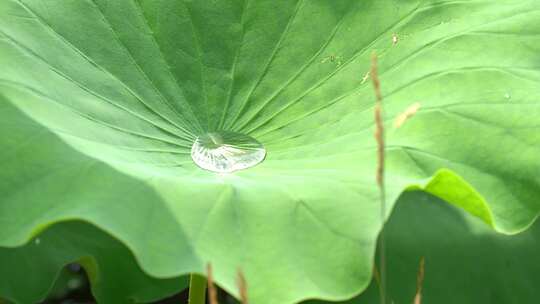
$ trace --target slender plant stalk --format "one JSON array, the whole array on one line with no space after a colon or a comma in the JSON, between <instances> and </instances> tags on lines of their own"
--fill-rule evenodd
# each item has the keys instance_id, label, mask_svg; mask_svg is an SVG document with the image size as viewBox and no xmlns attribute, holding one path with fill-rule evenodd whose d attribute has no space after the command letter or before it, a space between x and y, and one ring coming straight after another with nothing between
<instances>
[{"instance_id":1,"label":"slender plant stalk","mask_svg":"<svg viewBox=\"0 0 540 304\"><path fill-rule=\"evenodd\" d=\"M247 284L245 277L241 269L238 269L237 278L237 284L239 289L241 304L248 304Z\"/></svg>"},{"instance_id":2,"label":"slender plant stalk","mask_svg":"<svg viewBox=\"0 0 540 304\"><path fill-rule=\"evenodd\" d=\"M373 275L375 280L378 285L380 285L380 276L377 268L375 264L373 267Z\"/></svg>"},{"instance_id":3,"label":"slender plant stalk","mask_svg":"<svg viewBox=\"0 0 540 304\"><path fill-rule=\"evenodd\" d=\"M414 304L421 304L422 300L422 291L425 273L424 268L425 270L425 259L423 256L420 261L419 268L417 276L417 287L415 296L414 300Z\"/></svg>"},{"instance_id":4,"label":"slender plant stalk","mask_svg":"<svg viewBox=\"0 0 540 304\"><path fill-rule=\"evenodd\" d=\"M218 301L217 290L214 284L213 277L213 273L211 264L207 264L207 272L208 286L208 290L209 304L219 304Z\"/></svg>"},{"instance_id":5,"label":"slender plant stalk","mask_svg":"<svg viewBox=\"0 0 540 304\"><path fill-rule=\"evenodd\" d=\"M205 304L206 300L206 277L196 274L191 274L190 279L188 304Z\"/></svg>"},{"instance_id":6,"label":"slender plant stalk","mask_svg":"<svg viewBox=\"0 0 540 304\"><path fill-rule=\"evenodd\" d=\"M377 165L376 178L379 190L380 203L381 231L379 238L379 280L380 302L382 304L386 304L386 261L384 227L386 216L386 208L385 185L384 175L385 163L385 149L384 128L382 114L382 97L378 75L377 56L374 52L372 58L370 74L376 98L376 104L374 110L374 116L376 127L375 134L375 138L377 142Z\"/></svg>"}]
</instances>

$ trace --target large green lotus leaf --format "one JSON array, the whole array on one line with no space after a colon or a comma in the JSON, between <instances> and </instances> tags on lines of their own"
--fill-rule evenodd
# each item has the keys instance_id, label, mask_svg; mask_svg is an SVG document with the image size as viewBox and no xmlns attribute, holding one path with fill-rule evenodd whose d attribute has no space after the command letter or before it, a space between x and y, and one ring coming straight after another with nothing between
<instances>
[{"instance_id":1,"label":"large green lotus leaf","mask_svg":"<svg viewBox=\"0 0 540 304\"><path fill-rule=\"evenodd\" d=\"M89 276L92 286L94 296L99 303L145 303L171 294L187 286L187 278L159 280L149 277L141 271L136 264L130 251L109 236L90 225L78 222L69 222L55 225L26 245L15 249L0 248L0 267L2 274L0 281L0 294L16 303L38 303L47 295L52 283L64 265L71 262L77 261L83 265Z\"/></svg>"},{"instance_id":2,"label":"large green lotus leaf","mask_svg":"<svg viewBox=\"0 0 540 304\"><path fill-rule=\"evenodd\" d=\"M423 303L462 303L466 304L481 303L503 304L512 303L536 303L540 293L534 282L540 280L540 266L538 262L540 253L540 223L536 222L530 229L515 236L496 234L479 221L428 196L411 194L399 203L392 218L385 228L387 239L387 262L389 277L388 292L396 303L410 303L414 296L416 288L416 277L420 257L425 257L425 274L423 288ZM364 298L361 302L372 303L374 299Z\"/></svg>"},{"instance_id":3,"label":"large green lotus leaf","mask_svg":"<svg viewBox=\"0 0 540 304\"><path fill-rule=\"evenodd\" d=\"M372 116L373 94L369 80L365 81L371 51L378 51L387 122L387 188L388 214L403 189L420 188L468 211L502 233L516 233L528 227L539 214L540 177L540 69L540 3L536 1L420 1L386 0L237 1L227 0L175 1L66 1L5 0L0 3L0 94L42 126L33 136L17 133L29 123L14 123L1 130L0 221L0 246L20 246L51 223L74 218L88 221L125 243L146 273L160 278L204 271L206 262L214 265L216 281L234 295L236 270L242 268L247 278L252 303L292 303L306 298L345 299L363 290L370 282L375 240L381 228L377 187L375 183L376 156ZM248 133L266 146L267 158L261 165L232 174L220 175L199 169L190 161L190 147L197 135L218 129ZM397 131L391 128L393 118L415 101L423 104L417 115ZM41 132L53 133L72 148L69 152L56 152L57 141L43 140ZM0 112L3 121L10 113Z\"/></svg>"},{"instance_id":4,"label":"large green lotus leaf","mask_svg":"<svg viewBox=\"0 0 540 304\"><path fill-rule=\"evenodd\" d=\"M37 303L45 297L62 267L71 262L80 262L89 276L93 294L99 303L120 303L147 302L167 296L187 286L187 279L156 279L142 272L133 256L133 252L104 232L88 224L70 221L56 224L33 239L24 246L13 248L0 248L0 298L6 298L16 303ZM77 173L97 164L94 160L78 153L61 141L51 132L30 120L11 104L0 97L0 114L2 112L0 145L7 150L2 154L5 168L9 162L18 163L18 177L12 176L14 171L2 170L0 177L4 182L0 185L4 194L9 187L19 187L23 195L25 186L34 189L41 187L38 191L66 192L73 185L67 180L51 187L46 184L63 170L74 170L72 177L77 178ZM39 209L37 203L34 210L27 204L19 209L2 209L1 224L4 230L15 229L28 219L25 214L55 212L53 207L47 210ZM87 186L103 187L90 178L85 181ZM138 184L129 182L124 186L129 189L136 188ZM107 171L104 167L100 172L103 178L107 179ZM46 186L33 186L44 182ZM165 224L165 216L160 223ZM8 198L3 195L2 202Z\"/></svg>"},{"instance_id":5,"label":"large green lotus leaf","mask_svg":"<svg viewBox=\"0 0 540 304\"><path fill-rule=\"evenodd\" d=\"M501 304L536 303L540 293L536 285L540 277L540 264L537 263L540 252L538 244L540 237L540 223L536 222L530 229L515 236L499 234L490 229L480 221L426 194L416 192L403 195L397 204L393 215L385 227L387 254L388 288L388 296L395 303L412 303L416 293L417 275L421 257L425 258L425 274L422 289L422 303L461 303L465 304L486 303ZM378 303L378 286L374 280L369 289L360 296L347 302L339 302L361 304ZM325 303L316 301L309 301L305 304Z\"/></svg>"},{"instance_id":6,"label":"large green lotus leaf","mask_svg":"<svg viewBox=\"0 0 540 304\"><path fill-rule=\"evenodd\" d=\"M120 303L147 302L165 297L187 286L187 277L174 279L156 279L143 272L137 264L132 251L106 233L89 224L70 221L55 224L23 246L14 248L0 248L0 298L6 298L18 303L37 303L46 296L56 277L64 265L73 262L78 262L82 264L89 276L93 294L99 303ZM18 178L9 177L14 172L2 171L0 178L8 183L2 183L2 192L6 192L8 187L20 187L24 196L24 186L35 189L33 184L50 183L59 174L67 174L68 179L78 178L76 173L98 165L94 160L76 152L60 140L51 132L30 120L11 104L0 97L0 112L2 116L0 127L5 133L0 139L0 145L6 149L3 160L6 168L8 162L19 162ZM37 203L34 210L27 205L19 209L2 210L2 227L7 230L18 227L27 219L25 213L35 212L39 213L54 212L54 208L42 210ZM96 183L100 177L91 177L85 174L85 183L95 191L115 179L122 179L113 170L102 167L99 172L104 180ZM65 181L59 184L48 186L44 189L37 191L67 192L73 184ZM123 185L116 183L117 189L127 191L138 188L138 183L128 182ZM91 197L84 199L90 208L100 208L98 204L90 207ZM161 225L166 225L166 216L161 216ZM146 198L151 205L156 199L150 196ZM146 196L143 192L134 191L139 195ZM74 171L70 173L61 170Z\"/></svg>"}]
</instances>

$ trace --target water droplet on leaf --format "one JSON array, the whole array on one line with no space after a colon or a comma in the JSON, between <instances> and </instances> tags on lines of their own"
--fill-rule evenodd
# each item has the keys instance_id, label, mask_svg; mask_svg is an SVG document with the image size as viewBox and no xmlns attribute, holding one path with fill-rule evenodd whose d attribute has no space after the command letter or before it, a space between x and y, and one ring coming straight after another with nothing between
<instances>
[{"instance_id":1,"label":"water droplet on leaf","mask_svg":"<svg viewBox=\"0 0 540 304\"><path fill-rule=\"evenodd\" d=\"M35 245L39 245L41 242L40 238L36 238L34 241Z\"/></svg>"},{"instance_id":2,"label":"water droplet on leaf","mask_svg":"<svg viewBox=\"0 0 540 304\"><path fill-rule=\"evenodd\" d=\"M252 167L263 161L266 155L266 151L263 145L255 139L249 136L240 133L225 131L207 133L198 137L194 143L191 150L191 155L194 162L200 167L213 172L224 173L228 173Z\"/></svg>"}]
</instances>

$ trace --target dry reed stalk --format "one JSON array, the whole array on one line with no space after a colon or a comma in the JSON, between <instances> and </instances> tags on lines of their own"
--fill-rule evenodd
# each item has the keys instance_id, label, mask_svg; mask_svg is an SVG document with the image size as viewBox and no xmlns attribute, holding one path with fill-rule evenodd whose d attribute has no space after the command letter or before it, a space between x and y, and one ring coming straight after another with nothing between
<instances>
[{"instance_id":1,"label":"dry reed stalk","mask_svg":"<svg viewBox=\"0 0 540 304\"><path fill-rule=\"evenodd\" d=\"M376 97L376 102L374 110L374 118L376 126L375 133L375 138L377 142L377 162L376 179L379 189L380 200L381 206L380 210L381 224L381 232L379 238L379 260L380 266L379 281L380 300L381 304L386 304L386 262L385 251L384 226L386 215L385 186L384 180L385 158L385 152L384 129L382 114L382 95L380 87L380 82L378 76L378 65L376 53L372 53L371 69L369 74L371 77L375 95Z\"/></svg>"},{"instance_id":2,"label":"dry reed stalk","mask_svg":"<svg viewBox=\"0 0 540 304\"><path fill-rule=\"evenodd\" d=\"M376 98L376 103L374 111L374 116L376 125L375 136L377 143L378 162L377 167L377 174L376 176L379 187L384 187L384 129L382 115L382 96L380 88L380 82L378 76L377 54L373 53L370 74L372 81Z\"/></svg>"},{"instance_id":3,"label":"dry reed stalk","mask_svg":"<svg viewBox=\"0 0 540 304\"><path fill-rule=\"evenodd\" d=\"M237 278L237 284L239 289L240 295L240 299L242 304L248 304L247 285L247 283L244 275L241 269L238 269Z\"/></svg>"},{"instance_id":4,"label":"dry reed stalk","mask_svg":"<svg viewBox=\"0 0 540 304\"><path fill-rule=\"evenodd\" d=\"M375 281L379 287L380 288L380 275L377 267L375 263L373 266L373 276L375 280ZM380 290L378 291L381 292Z\"/></svg>"},{"instance_id":5,"label":"dry reed stalk","mask_svg":"<svg viewBox=\"0 0 540 304\"><path fill-rule=\"evenodd\" d=\"M424 279L425 259L423 256L420 261L419 268L417 276L417 285L416 294L414 300L414 304L421 304L422 294L422 290Z\"/></svg>"},{"instance_id":6,"label":"dry reed stalk","mask_svg":"<svg viewBox=\"0 0 540 304\"><path fill-rule=\"evenodd\" d=\"M214 284L212 267L210 263L208 263L207 266L207 278L208 290L209 304L219 304L217 297L217 290Z\"/></svg>"}]
</instances>

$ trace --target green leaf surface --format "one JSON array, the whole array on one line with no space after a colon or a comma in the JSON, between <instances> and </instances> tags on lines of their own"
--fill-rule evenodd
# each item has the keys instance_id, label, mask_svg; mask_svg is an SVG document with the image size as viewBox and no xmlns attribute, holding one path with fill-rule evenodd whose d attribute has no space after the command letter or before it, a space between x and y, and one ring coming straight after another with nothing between
<instances>
[{"instance_id":1,"label":"green leaf surface","mask_svg":"<svg viewBox=\"0 0 540 304\"><path fill-rule=\"evenodd\" d=\"M526 231L514 236L498 234L477 219L429 195L417 192L406 194L400 198L393 215L385 227L387 246L388 298L397 303L412 303L416 292L417 276L420 258L425 257L425 272L422 296L422 303L436 303L445 304L456 303L471 304L482 303L503 304L536 303L540 295L536 282L540 279L540 266L537 262L540 251L538 244L540 237L540 226L538 222ZM368 290L360 296L348 301L339 303L362 304L379 303L378 285L373 281ZM309 301L304 304L326 303L317 301Z\"/></svg>"},{"instance_id":2,"label":"green leaf surface","mask_svg":"<svg viewBox=\"0 0 540 304\"><path fill-rule=\"evenodd\" d=\"M0 248L0 267L2 274L0 281L0 294L16 303L38 303L50 294L51 285L58 276L63 266L72 262L79 262L87 272L95 299L100 303L145 303L165 297L187 287L187 278L158 280L143 273L137 265L130 251L108 235L86 223L78 222L67 222L55 225L24 246L13 249L7 248Z\"/></svg>"},{"instance_id":3,"label":"green leaf surface","mask_svg":"<svg viewBox=\"0 0 540 304\"><path fill-rule=\"evenodd\" d=\"M213 263L217 283L236 295L236 268L242 268L247 278L251 303L292 303L308 298L342 300L361 292L370 282L376 237L381 228L375 173L376 159L372 111L374 100L370 80L364 81L372 51L378 51L387 123L387 184L388 212L404 189L422 189L472 213L501 233L517 233L532 224L540 211L540 4L537 0L469 1L390 0L368 1L347 0L247 1L219 0L181 1L93 0L3 0L0 5L0 93L4 98L0 107L0 182L0 247L19 247L51 224L70 219L86 220L124 243L147 274L162 278L204 272L206 263ZM197 135L218 130L241 132L257 139L267 148L267 159L256 167L224 176L199 169L190 159L190 147ZM393 118L415 102L421 102L421 110L399 130L392 129ZM25 112L25 118L13 114L10 104Z\"/></svg>"},{"instance_id":4,"label":"green leaf surface","mask_svg":"<svg viewBox=\"0 0 540 304\"><path fill-rule=\"evenodd\" d=\"M476 219L447 206L443 202L428 196L411 194L397 205L394 216L385 228L388 243L387 249L389 281L388 292L396 303L411 303L415 293L419 258L425 256L425 275L423 287L423 303L462 303L466 304L481 303L505 304L534 303L538 300L540 293L535 286L540 278L540 266L537 262L540 254L538 243L540 239L540 223L536 223L526 231L514 236L496 234ZM367 297L361 302L372 303L376 299Z\"/></svg>"}]
</instances>

